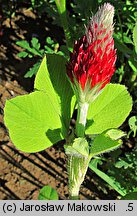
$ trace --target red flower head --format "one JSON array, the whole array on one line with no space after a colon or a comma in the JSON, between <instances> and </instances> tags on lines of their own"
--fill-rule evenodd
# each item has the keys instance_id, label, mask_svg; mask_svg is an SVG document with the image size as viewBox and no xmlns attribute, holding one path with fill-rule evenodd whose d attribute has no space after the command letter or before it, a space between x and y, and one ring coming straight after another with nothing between
<instances>
[{"instance_id":1,"label":"red flower head","mask_svg":"<svg viewBox=\"0 0 137 216\"><path fill-rule=\"evenodd\" d=\"M73 84L74 89L86 94L91 90L96 89L94 93L99 91L101 89L108 83L109 83L111 78L115 71L116 51L114 48L114 41L112 37L113 31L113 25L114 7L108 3L106 3L100 7L98 11L91 19L90 23L86 28L86 32L79 41L75 41L73 53L70 54L70 60L67 64L67 73Z\"/></svg>"}]
</instances>

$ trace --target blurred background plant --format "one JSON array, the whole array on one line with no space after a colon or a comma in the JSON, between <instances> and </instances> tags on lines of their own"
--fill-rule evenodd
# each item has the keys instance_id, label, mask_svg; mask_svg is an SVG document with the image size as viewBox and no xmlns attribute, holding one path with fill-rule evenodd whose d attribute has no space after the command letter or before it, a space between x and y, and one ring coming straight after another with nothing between
<instances>
[{"instance_id":1,"label":"blurred background plant","mask_svg":"<svg viewBox=\"0 0 137 216\"><path fill-rule=\"evenodd\" d=\"M98 157L93 160L89 165L90 168L102 179L106 182L108 183L108 187L110 186L117 191L120 195L124 196L129 193L133 192L137 192L137 148L133 148L131 152L125 153L122 152L120 148L108 154L104 155L104 157Z\"/></svg>"}]
</instances>

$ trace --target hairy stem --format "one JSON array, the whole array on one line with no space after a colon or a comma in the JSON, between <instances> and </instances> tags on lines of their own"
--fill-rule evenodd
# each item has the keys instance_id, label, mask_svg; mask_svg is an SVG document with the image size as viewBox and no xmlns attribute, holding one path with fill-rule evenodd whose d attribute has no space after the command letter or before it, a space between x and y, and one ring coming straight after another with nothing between
<instances>
[{"instance_id":1,"label":"hairy stem","mask_svg":"<svg viewBox=\"0 0 137 216\"><path fill-rule=\"evenodd\" d=\"M78 112L76 124L76 133L77 137L84 137L85 131L86 120L87 114L88 109L89 105L88 103L79 103L78 110Z\"/></svg>"},{"instance_id":2,"label":"hairy stem","mask_svg":"<svg viewBox=\"0 0 137 216\"><path fill-rule=\"evenodd\" d=\"M79 199L79 193L80 187L82 183L84 180L84 178L86 174L89 162L89 158L87 157L70 156L68 156L68 166L69 182L69 195L71 200L75 200Z\"/></svg>"}]
</instances>

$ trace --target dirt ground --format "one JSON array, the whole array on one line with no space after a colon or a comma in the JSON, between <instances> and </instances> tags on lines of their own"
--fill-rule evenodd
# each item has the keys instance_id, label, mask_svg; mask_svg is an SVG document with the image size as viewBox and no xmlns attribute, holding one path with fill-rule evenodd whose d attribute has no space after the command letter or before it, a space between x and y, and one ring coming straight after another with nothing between
<instances>
[{"instance_id":1,"label":"dirt ground","mask_svg":"<svg viewBox=\"0 0 137 216\"><path fill-rule=\"evenodd\" d=\"M3 110L5 102L8 99L32 91L33 87L33 79L25 79L24 75L27 70L32 64L32 60L21 60L16 55L20 49L15 45L15 41L22 39L28 39L34 34L38 34L40 40L42 41L46 34L51 37L50 32L53 34L57 31L56 27L49 31L47 20L41 24L39 19L34 16L36 15L23 8L12 20L6 19L3 22L3 34L0 38L0 200L15 199L37 199L40 188L45 185L49 185L56 189L59 195L60 199L68 199L68 189L67 185L68 181L66 158L63 147L64 142L59 143L44 151L33 154L26 154L21 152L16 149L10 140L8 133L3 121ZM80 195L80 199L117 199L118 194L112 190L95 175L92 171L88 170L86 178L81 188Z\"/></svg>"}]
</instances>

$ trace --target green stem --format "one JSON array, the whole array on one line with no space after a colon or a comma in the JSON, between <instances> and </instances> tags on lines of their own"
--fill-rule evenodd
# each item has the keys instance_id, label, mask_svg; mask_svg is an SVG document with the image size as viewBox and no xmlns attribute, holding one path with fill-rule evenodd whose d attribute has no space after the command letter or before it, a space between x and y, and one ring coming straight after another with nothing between
<instances>
[{"instance_id":1,"label":"green stem","mask_svg":"<svg viewBox=\"0 0 137 216\"><path fill-rule=\"evenodd\" d=\"M78 112L76 124L76 133L77 137L84 137L85 131L85 127L86 123L87 113L89 105L88 103L79 103L78 108Z\"/></svg>"},{"instance_id":2,"label":"green stem","mask_svg":"<svg viewBox=\"0 0 137 216\"><path fill-rule=\"evenodd\" d=\"M75 200L79 199L79 193L80 187L82 183L84 180L84 178L86 174L89 162L89 158L87 157L70 156L68 156L68 166L69 182L69 195L71 200Z\"/></svg>"},{"instance_id":3,"label":"green stem","mask_svg":"<svg viewBox=\"0 0 137 216\"><path fill-rule=\"evenodd\" d=\"M60 14L60 16L61 20L65 35L67 47L70 48L72 48L71 35L69 30L67 18L66 13L62 13L64 14Z\"/></svg>"},{"instance_id":4,"label":"green stem","mask_svg":"<svg viewBox=\"0 0 137 216\"><path fill-rule=\"evenodd\" d=\"M122 39L122 42L124 42L124 36L123 32L122 23L119 13L117 12L118 19L120 26Z\"/></svg>"},{"instance_id":5,"label":"green stem","mask_svg":"<svg viewBox=\"0 0 137 216\"><path fill-rule=\"evenodd\" d=\"M63 29L65 34L66 42L68 48L72 48L71 34L69 30L68 22L67 17L66 4L66 0L55 0L56 5L58 10L58 12L60 16L61 21Z\"/></svg>"}]
</instances>

